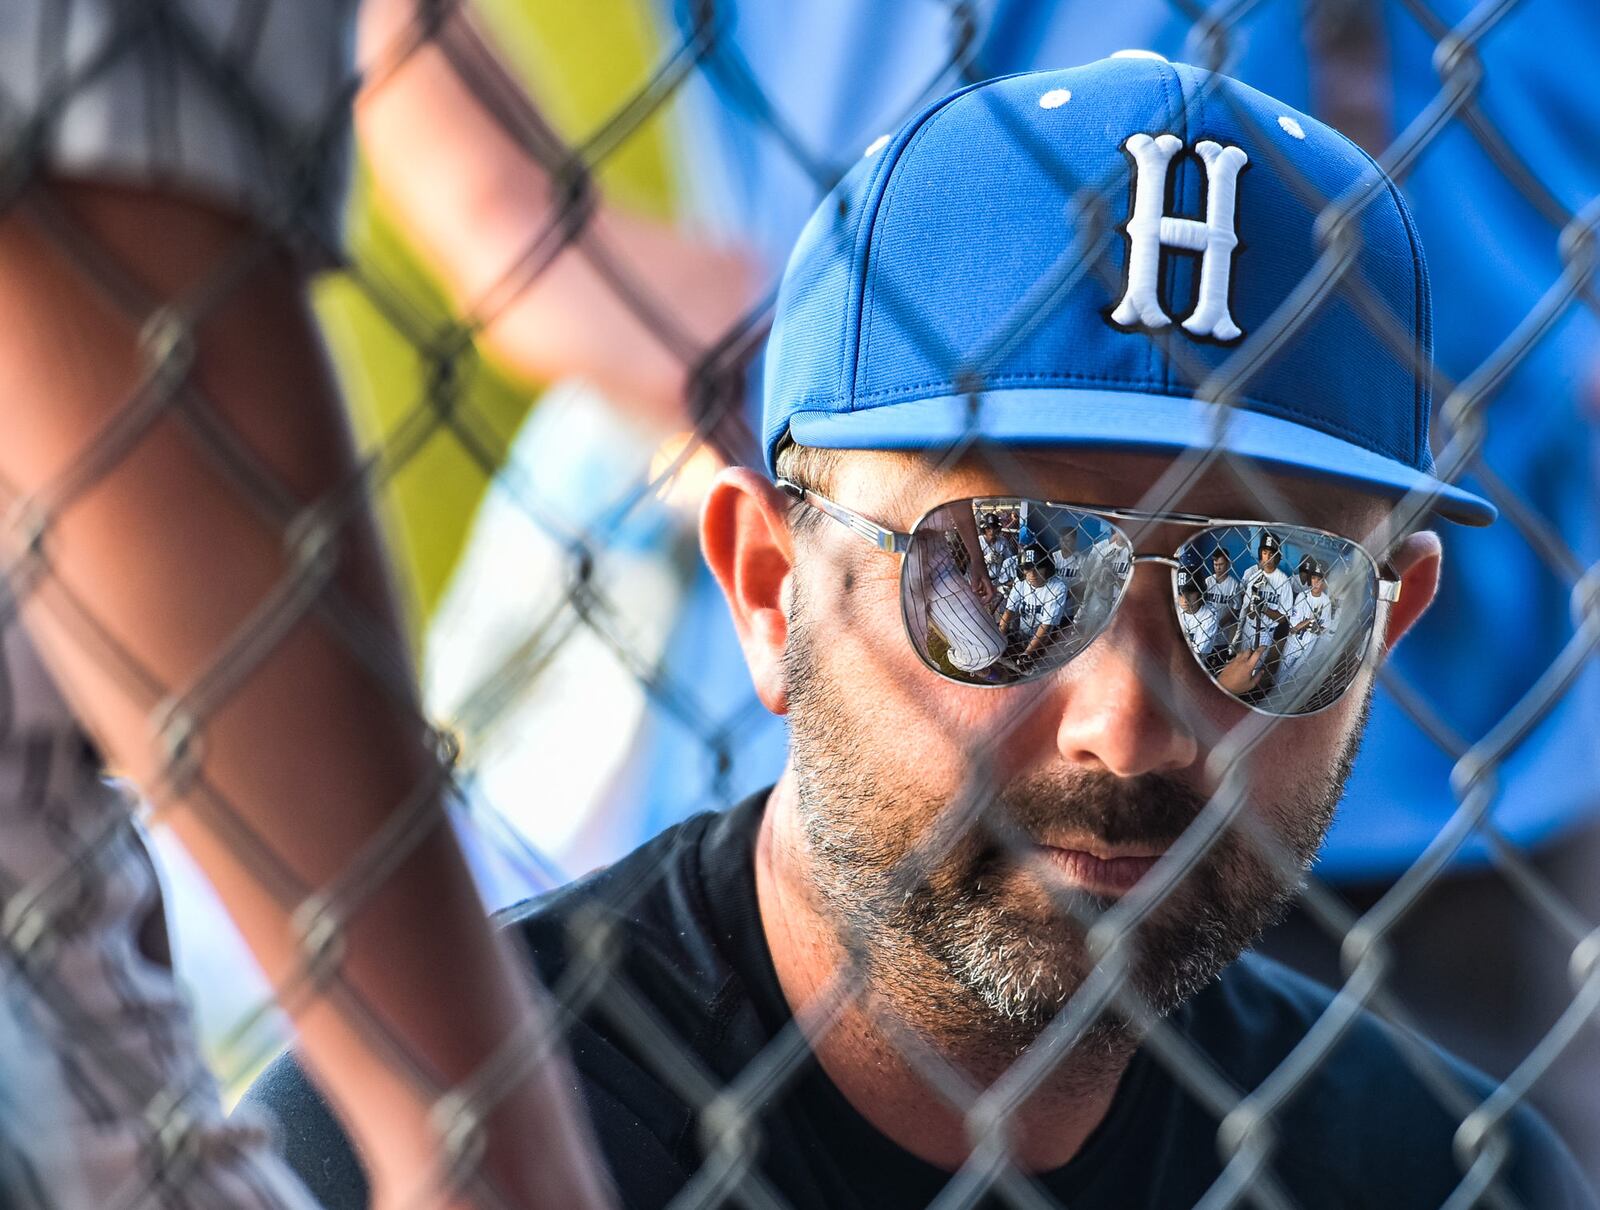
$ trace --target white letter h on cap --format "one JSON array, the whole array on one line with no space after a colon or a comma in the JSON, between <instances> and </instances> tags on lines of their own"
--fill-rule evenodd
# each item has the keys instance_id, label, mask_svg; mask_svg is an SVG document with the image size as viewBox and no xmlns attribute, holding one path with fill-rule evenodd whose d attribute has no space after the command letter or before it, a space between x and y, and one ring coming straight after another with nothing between
<instances>
[{"instance_id":1,"label":"white letter h on cap","mask_svg":"<svg viewBox=\"0 0 1600 1210\"><path fill-rule=\"evenodd\" d=\"M1248 158L1243 149L1206 140L1194 147L1206 169L1207 187L1205 221L1166 215L1162 208L1171 161L1184 144L1176 135L1132 134L1123 145L1136 163L1133 209L1125 229L1130 243L1126 291L1110 317L1119 326L1162 328L1172 322L1159 301L1157 288L1162 245L1202 254L1196 305L1181 327L1196 336L1231 342L1243 334L1229 313L1228 294L1233 252L1238 242L1234 226L1237 179Z\"/></svg>"}]
</instances>

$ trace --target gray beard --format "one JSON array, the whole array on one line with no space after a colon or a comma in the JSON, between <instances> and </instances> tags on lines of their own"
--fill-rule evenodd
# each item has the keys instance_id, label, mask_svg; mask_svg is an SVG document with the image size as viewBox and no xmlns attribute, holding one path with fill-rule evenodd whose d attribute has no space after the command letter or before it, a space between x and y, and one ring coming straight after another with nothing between
<instances>
[{"instance_id":1,"label":"gray beard","mask_svg":"<svg viewBox=\"0 0 1600 1210\"><path fill-rule=\"evenodd\" d=\"M980 1065L1009 1063L1050 1025L1090 973L1087 932L1114 901L1081 892L1052 892L1048 912L1026 911L1016 902L1015 851L1050 828L1076 825L1113 843L1172 842L1205 806L1205 798L1176 779L1154 775L1131 779L1069 770L1005 788L964 806L920 795L891 751L872 750L869 729L852 724L847 697L819 672L801 600L796 598L785 658L793 767L800 815L820 902L872 991L910 1028L938 1045L959 1050ZM1133 934L1128 985L1151 1017L1166 1016L1215 978L1287 912L1333 818L1365 726L1366 706L1334 768L1286 805L1245 812L1270 821L1278 862L1249 840L1237 820ZM1078 1034L1073 1056L1092 1066L1097 1055L1109 1065L1124 1061L1140 1035L1135 1017L1111 1005ZM882 821L909 819L928 829L920 840Z\"/></svg>"}]
</instances>

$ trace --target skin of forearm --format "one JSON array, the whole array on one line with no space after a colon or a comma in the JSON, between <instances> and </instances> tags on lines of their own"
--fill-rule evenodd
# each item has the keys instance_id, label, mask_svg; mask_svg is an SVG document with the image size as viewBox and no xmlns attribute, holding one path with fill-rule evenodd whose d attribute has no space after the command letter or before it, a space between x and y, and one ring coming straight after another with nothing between
<instances>
[{"instance_id":1,"label":"skin of forearm","mask_svg":"<svg viewBox=\"0 0 1600 1210\"><path fill-rule=\"evenodd\" d=\"M55 510L41 545L50 571L25 601L25 618L78 712L114 765L141 782L207 873L269 978L279 986L299 971L304 954L293 914L309 892L328 887L403 803L427 800L436 760L409 685L402 633L375 524L363 502L340 531L333 589L366 619L365 632L398 678L382 683L314 611L290 621L262 660L238 666L218 698L194 723L198 780L171 785L155 724L168 693L183 693L211 669L273 591L295 577L281 522L261 516L169 410L83 491ZM435 1096L469 1076L536 1009L529 990L491 932L435 793L420 842L370 897L350 908L329 993L288 998L310 1068L350 1127L372 1174L376 1205L397 1204L430 1175L438 1154L430 1113ZM0 220L0 473L10 491L35 500L82 457L135 392L143 374L137 317L112 306L94 280L21 208ZM274 252L199 321L192 382L289 499L307 504L348 481L356 465L332 378L307 308L303 276ZM35 195L36 204L56 207L156 299L179 299L254 239L242 222L200 206L140 191L60 184ZM586 1154L582 1122L566 1108L557 1063L521 1085L490 1118L490 1174L506 1187L562 1205L604 1204L594 1166L565 1159ZM78 605L91 615L115 652L82 625ZM546 1145L536 1172L526 1151L530 1137Z\"/></svg>"}]
</instances>

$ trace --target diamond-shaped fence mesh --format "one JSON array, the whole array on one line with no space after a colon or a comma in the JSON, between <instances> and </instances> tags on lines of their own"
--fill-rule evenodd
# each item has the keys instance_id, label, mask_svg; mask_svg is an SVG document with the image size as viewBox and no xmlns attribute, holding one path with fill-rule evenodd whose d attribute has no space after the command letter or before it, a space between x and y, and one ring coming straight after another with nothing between
<instances>
[{"instance_id":1,"label":"diamond-shaped fence mesh","mask_svg":"<svg viewBox=\"0 0 1600 1210\"><path fill-rule=\"evenodd\" d=\"M480 1126L584 1021L686 1106L673 1206L805 1204L772 1156L768 1116L836 1031L867 1023L939 1117L962 1123L971 1147L935 1193L938 1206L1063 1204L1012 1127L1116 1018L1211 1124L1218 1170L1200 1204L1300 1205L1286 1171L1333 1140L1296 1136L1294 1110L1368 1012L1393 1022L1401 1062L1457 1126L1448 1205L1517 1205L1513 1118L1537 1107L1592 1176L1600 1176L1600 764L1600 444L1595 222L1600 194L1600 110L1582 84L1600 36L1578 5L1351 0L1106 5L898 0L846 5L722 0L367 4L145 2L16 5L1 21L1 489L6 508L0 920L6 979L0 1205L301 1205L254 1118L223 1119L212 1077L236 1095L320 1001L384 1057L374 1100L402 1087L433 1108L451 1185L485 1205L510 1204ZM894 635L947 680L1011 687L979 739L955 743L965 773L877 871L908 902L971 842L1021 854L1028 821L1007 821L992 786L1053 705L1050 686L1099 633L1170 530L1149 514L1205 514L1175 537L1171 630L1214 684L1263 709L1198 719L1155 650L1136 668L1157 713L1188 728L1213 780L1158 861L1120 897L1063 896L1053 904L1081 957L1070 972L1019 958L989 1008L1023 1018L1041 983L1059 994L1028 1044L981 1079L887 1007L875 939L843 929L837 970L733 1075L716 1068L622 955L650 943L630 913L658 889L649 875L574 914L549 978L550 1008L448 1079L414 1047L429 1014L367 1000L388 983L359 920L428 878L445 805L485 897L504 907L614 859L695 811L730 807L783 773L787 732L757 696L697 547L696 515L720 467L761 464L760 371L784 260L817 202L906 118L954 88L1009 72L1083 63L1129 45L1229 73L1350 135L1407 196L1433 269L1436 355L1430 360L1355 268L1370 194L1321 197L1297 159L1306 131L1286 112L1260 165L1318 217L1319 248L1273 315L1220 358L1199 358L1176 326L1147 334L1192 393L1216 406L1216 442L1170 457L1107 510L1054 499L1031 460L969 438L923 452L899 499L979 498L933 510L909 540L832 510L925 586ZM1306 856L1251 808L1263 753L1315 763L1294 736L1359 674L1389 572L1369 559L1427 524L1434 497L1413 491L1345 539L1320 530L1305 493L1224 450L1232 412L1262 373L1295 362L1333 305L1352 313L1408 372L1431 381L1437 471L1493 500L1501 519L1481 535L1448 526L1438 603L1380 672L1368 733L1325 858L1262 946L1336 988L1270 1073L1243 1087L1139 977L1139 949L1186 878L1247 850L1265 876L1296 883ZM981 410L989 373L1082 283L1122 290L1133 158L1115 180L1079 179L1059 148L999 114L1005 153L1047 165L1069 203L1059 258L1010 305L975 296L984 338L955 343L914 292L877 291L880 320ZM1196 504L1220 476L1284 544L1276 559L1306 586L1275 613L1253 564L1266 529ZM931 679L850 689L892 701L899 734L968 734ZM213 1073L173 981L142 815L182 883L170 912ZM270 987L187 867L168 822L232 911L280 921L280 933L245 926ZM828 521L795 502L796 551L816 559ZM1423 1038L1456 1050L1492 1075L1487 1096ZM365 541L376 518L397 569L388 588ZM988 487L928 496L978 459ZM1241 688L1236 654L1271 649Z\"/></svg>"}]
</instances>

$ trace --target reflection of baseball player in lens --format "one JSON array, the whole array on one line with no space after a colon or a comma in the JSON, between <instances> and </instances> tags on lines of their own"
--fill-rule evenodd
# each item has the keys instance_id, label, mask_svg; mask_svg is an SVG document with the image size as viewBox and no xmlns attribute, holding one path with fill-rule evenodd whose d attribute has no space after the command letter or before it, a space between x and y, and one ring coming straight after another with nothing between
<instances>
[{"instance_id":1,"label":"reflection of baseball player in lens","mask_svg":"<svg viewBox=\"0 0 1600 1210\"><path fill-rule=\"evenodd\" d=\"M1008 598L1012 588L1020 578L1019 556L1014 553L1005 557L995 579L998 601L997 610L1003 608L1004 601Z\"/></svg>"},{"instance_id":2,"label":"reflection of baseball player in lens","mask_svg":"<svg viewBox=\"0 0 1600 1210\"><path fill-rule=\"evenodd\" d=\"M1315 670L1317 663L1306 663L1325 635L1335 634L1337 607L1327 588L1325 566L1309 556L1300 565L1308 587L1295 600L1288 618L1287 636L1279 676L1279 684L1286 683L1303 665Z\"/></svg>"},{"instance_id":3,"label":"reflection of baseball player in lens","mask_svg":"<svg viewBox=\"0 0 1600 1210\"><path fill-rule=\"evenodd\" d=\"M1016 642L1023 644L1018 655L1024 660L1036 657L1050 640L1053 631L1063 622L1068 602L1068 591L1065 581L1057 574L1049 552L1037 546L1028 546L1019 559L1020 577L1008 596L1000 624L1001 630L1009 635L1014 624L1016 628Z\"/></svg>"},{"instance_id":4,"label":"reflection of baseball player in lens","mask_svg":"<svg viewBox=\"0 0 1600 1210\"><path fill-rule=\"evenodd\" d=\"M1216 612L1225 633L1229 633L1237 620L1241 593L1240 581L1232 574L1231 564L1226 550L1219 546L1211 555L1211 571L1205 578L1204 595L1207 602Z\"/></svg>"},{"instance_id":5,"label":"reflection of baseball player in lens","mask_svg":"<svg viewBox=\"0 0 1600 1210\"><path fill-rule=\"evenodd\" d=\"M1224 634L1216 608L1206 599L1199 585L1190 573L1181 570L1177 574L1177 592L1181 612L1180 620L1185 637L1193 651L1202 657L1216 656L1222 646Z\"/></svg>"},{"instance_id":6,"label":"reflection of baseball player in lens","mask_svg":"<svg viewBox=\"0 0 1600 1210\"><path fill-rule=\"evenodd\" d=\"M984 563L991 580L1002 593L1008 590L1015 573L1007 565L1016 553L1016 542L1002 531L998 515L992 511L983 514L979 539Z\"/></svg>"},{"instance_id":7,"label":"reflection of baseball player in lens","mask_svg":"<svg viewBox=\"0 0 1600 1210\"><path fill-rule=\"evenodd\" d=\"M1061 534L1057 550L1051 554L1056 571L1066 586L1068 593L1065 621L1069 623L1073 620L1082 597L1081 575L1085 557L1084 552L1079 549L1079 532L1069 516L1066 520L1066 527Z\"/></svg>"},{"instance_id":8,"label":"reflection of baseball player in lens","mask_svg":"<svg viewBox=\"0 0 1600 1210\"><path fill-rule=\"evenodd\" d=\"M1241 589L1242 604L1234 646L1236 650L1256 650L1282 639L1293 602L1293 593L1289 577L1279 566L1282 554L1281 543L1275 534L1263 532L1258 548L1258 563L1244 574Z\"/></svg>"},{"instance_id":9,"label":"reflection of baseball player in lens","mask_svg":"<svg viewBox=\"0 0 1600 1210\"><path fill-rule=\"evenodd\" d=\"M945 641L947 662L959 672L978 674L991 665L1005 652L1005 642L991 614L972 585L969 571L961 566L969 558L958 530L951 528L935 539L914 542L907 553L907 573L913 586L911 625L925 635L931 628Z\"/></svg>"},{"instance_id":10,"label":"reflection of baseball player in lens","mask_svg":"<svg viewBox=\"0 0 1600 1210\"><path fill-rule=\"evenodd\" d=\"M1076 591L1080 602L1075 617L1078 632L1088 634L1098 633L1131 573L1131 550L1119 542L1101 522L1090 519L1084 522L1080 542L1093 539L1081 553L1082 559Z\"/></svg>"},{"instance_id":11,"label":"reflection of baseball player in lens","mask_svg":"<svg viewBox=\"0 0 1600 1210\"><path fill-rule=\"evenodd\" d=\"M1291 580L1291 589L1296 600L1308 590L1310 569L1317 562L1311 554L1305 554L1301 558L1297 566L1296 576Z\"/></svg>"}]
</instances>

